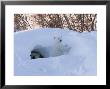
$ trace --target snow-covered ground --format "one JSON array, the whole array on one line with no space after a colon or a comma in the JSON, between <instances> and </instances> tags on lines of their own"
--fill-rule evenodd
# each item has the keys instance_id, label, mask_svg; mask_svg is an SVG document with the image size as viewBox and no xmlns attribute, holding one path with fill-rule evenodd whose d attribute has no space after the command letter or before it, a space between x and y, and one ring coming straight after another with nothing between
<instances>
[{"instance_id":1,"label":"snow-covered ground","mask_svg":"<svg viewBox=\"0 0 110 89\"><path fill-rule=\"evenodd\" d=\"M55 29L57 28L51 29L53 28L43 29L43 28L41 29L25 31L18 32L14 33L14 75L17 76L58 76L78 76L93 75L97 75L97 33L96 31L90 32L85 32L81 33L73 31L66 29ZM43 51L46 58L31 59L30 55L33 48L35 47L39 47L39 46L43 48L41 51ZM55 50L56 47L60 47L58 49L60 48L63 47L63 53L57 56L53 56L53 52L57 50ZM54 42L56 42L54 38L54 37L61 38L62 40L60 45L56 43ZM64 46L61 46L62 45ZM57 51L59 52L58 50Z\"/></svg>"}]
</instances>

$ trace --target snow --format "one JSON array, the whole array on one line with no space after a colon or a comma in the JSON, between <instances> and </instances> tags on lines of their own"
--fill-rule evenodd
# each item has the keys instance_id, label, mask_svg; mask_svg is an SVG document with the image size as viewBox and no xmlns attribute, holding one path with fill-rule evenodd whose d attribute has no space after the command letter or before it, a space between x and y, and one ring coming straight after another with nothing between
<instances>
[{"instance_id":1,"label":"snow","mask_svg":"<svg viewBox=\"0 0 110 89\"><path fill-rule=\"evenodd\" d=\"M97 74L97 31L79 33L79 32L72 31L67 29L53 28L39 28L41 29L25 31L17 32L14 33L14 75L17 76L96 76ZM45 56L46 58L31 59L30 54L32 49L36 47L41 48L41 50ZM62 42L57 41L53 38L57 37L55 38L61 38L62 40ZM61 55L53 55L53 53L54 51L54 54L60 54ZM59 53L59 51L60 49L62 51ZM57 50L55 49L59 49L59 50Z\"/></svg>"}]
</instances>

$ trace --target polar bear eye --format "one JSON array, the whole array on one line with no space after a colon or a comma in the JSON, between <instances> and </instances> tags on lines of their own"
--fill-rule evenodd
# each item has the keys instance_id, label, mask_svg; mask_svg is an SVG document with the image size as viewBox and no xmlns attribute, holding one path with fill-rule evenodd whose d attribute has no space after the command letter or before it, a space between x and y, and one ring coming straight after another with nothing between
<instances>
[{"instance_id":1,"label":"polar bear eye","mask_svg":"<svg viewBox=\"0 0 110 89\"><path fill-rule=\"evenodd\" d=\"M59 37L58 40L61 40Z\"/></svg>"}]
</instances>

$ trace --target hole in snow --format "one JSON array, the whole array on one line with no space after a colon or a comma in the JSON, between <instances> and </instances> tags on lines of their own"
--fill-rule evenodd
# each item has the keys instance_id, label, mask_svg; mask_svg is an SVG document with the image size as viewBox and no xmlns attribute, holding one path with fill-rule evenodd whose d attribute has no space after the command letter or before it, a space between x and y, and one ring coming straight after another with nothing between
<instances>
[{"instance_id":1,"label":"hole in snow","mask_svg":"<svg viewBox=\"0 0 110 89\"><path fill-rule=\"evenodd\" d=\"M60 43L58 44L56 44L52 46L46 47L44 47L40 45L35 46L33 49L33 51L32 49L30 55L31 59L43 58L54 57L63 55L68 54L68 53L71 48L72 47L67 46L69 45L64 45ZM61 40L60 41L61 43Z\"/></svg>"}]
</instances>

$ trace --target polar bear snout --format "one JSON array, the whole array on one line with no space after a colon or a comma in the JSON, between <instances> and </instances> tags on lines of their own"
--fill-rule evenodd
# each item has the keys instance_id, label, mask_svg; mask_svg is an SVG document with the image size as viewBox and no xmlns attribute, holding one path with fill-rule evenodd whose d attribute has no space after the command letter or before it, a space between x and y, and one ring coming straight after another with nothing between
<instances>
[{"instance_id":1,"label":"polar bear snout","mask_svg":"<svg viewBox=\"0 0 110 89\"><path fill-rule=\"evenodd\" d=\"M62 42L61 38L59 41Z\"/></svg>"}]
</instances>

